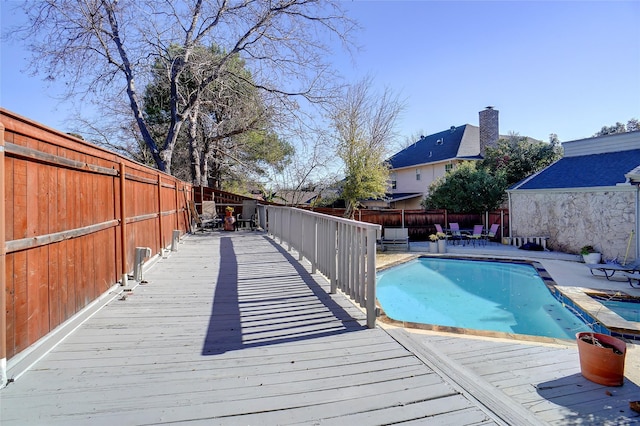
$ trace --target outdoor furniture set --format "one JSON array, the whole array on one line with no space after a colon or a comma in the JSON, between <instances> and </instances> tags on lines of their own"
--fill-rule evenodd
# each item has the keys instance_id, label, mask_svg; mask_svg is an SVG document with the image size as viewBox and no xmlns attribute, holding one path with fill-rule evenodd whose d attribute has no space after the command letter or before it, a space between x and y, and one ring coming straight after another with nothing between
<instances>
[{"instance_id":1,"label":"outdoor furniture set","mask_svg":"<svg viewBox=\"0 0 640 426\"><path fill-rule=\"evenodd\" d=\"M458 223L450 223L448 228L444 228L439 224L435 224L436 232L445 234L447 240L452 242L454 245L459 243L464 245L468 244L479 245L486 245L488 241L496 237L500 224L493 224L488 231L485 230L483 225L474 225L474 227L470 229L461 229Z\"/></svg>"}]
</instances>

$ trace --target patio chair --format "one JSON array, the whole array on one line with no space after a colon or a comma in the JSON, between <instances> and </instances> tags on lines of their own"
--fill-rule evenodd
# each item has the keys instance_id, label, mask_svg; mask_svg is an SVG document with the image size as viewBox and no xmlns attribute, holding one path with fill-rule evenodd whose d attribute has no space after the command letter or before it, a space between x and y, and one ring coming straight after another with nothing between
<instances>
[{"instance_id":1,"label":"patio chair","mask_svg":"<svg viewBox=\"0 0 640 426\"><path fill-rule=\"evenodd\" d=\"M458 223L450 223L450 234L449 239L452 240L454 245L456 244L456 241L464 243L464 239L465 235L462 234Z\"/></svg>"},{"instance_id":2,"label":"patio chair","mask_svg":"<svg viewBox=\"0 0 640 426\"><path fill-rule=\"evenodd\" d=\"M236 222L236 228L244 228L248 226L251 230L257 229L257 200L243 200L242 213L237 215Z\"/></svg>"},{"instance_id":3,"label":"patio chair","mask_svg":"<svg viewBox=\"0 0 640 426\"><path fill-rule=\"evenodd\" d=\"M479 244L485 243L485 238L484 240L485 235L483 231L484 229L483 225L474 225L473 232L472 234L467 237L469 240L473 242L474 247L475 247L477 241Z\"/></svg>"},{"instance_id":4,"label":"patio chair","mask_svg":"<svg viewBox=\"0 0 640 426\"><path fill-rule=\"evenodd\" d=\"M447 240L446 242L448 243L448 240L450 236L450 234L448 231L448 230L441 228L443 227L439 224L434 224L436 231L436 233L440 233L444 235L444 239Z\"/></svg>"},{"instance_id":5,"label":"patio chair","mask_svg":"<svg viewBox=\"0 0 640 426\"><path fill-rule=\"evenodd\" d=\"M496 223L492 224L488 232L484 235L485 243L494 238L496 238L500 225Z\"/></svg>"},{"instance_id":6,"label":"patio chair","mask_svg":"<svg viewBox=\"0 0 640 426\"><path fill-rule=\"evenodd\" d=\"M628 276L628 274L633 274L640 271L640 260L637 260L632 263L622 265L614 263L592 264L585 264L590 270L591 274L595 276L601 276L594 274L594 270L602 272L607 279L609 280L616 272L620 272ZM631 281L628 282L632 285Z\"/></svg>"},{"instance_id":7,"label":"patio chair","mask_svg":"<svg viewBox=\"0 0 640 426\"><path fill-rule=\"evenodd\" d=\"M215 201L202 201L202 214L198 216L200 221L199 223L201 232L202 231L207 228L214 228L218 227L221 222L221 218L219 218L217 214L216 205Z\"/></svg>"},{"instance_id":8,"label":"patio chair","mask_svg":"<svg viewBox=\"0 0 640 426\"><path fill-rule=\"evenodd\" d=\"M214 201L202 201L202 214L198 214L194 201L190 200L188 202L188 209L191 220L191 231L199 230L203 231L207 228L212 228L216 227L220 220L217 216L216 209Z\"/></svg>"}]
</instances>

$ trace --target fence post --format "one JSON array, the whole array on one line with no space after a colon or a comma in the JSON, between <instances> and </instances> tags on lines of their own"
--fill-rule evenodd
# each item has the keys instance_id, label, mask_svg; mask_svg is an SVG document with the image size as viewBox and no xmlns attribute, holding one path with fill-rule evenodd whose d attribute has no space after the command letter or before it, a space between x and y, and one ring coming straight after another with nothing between
<instances>
[{"instance_id":1,"label":"fence post","mask_svg":"<svg viewBox=\"0 0 640 426\"><path fill-rule=\"evenodd\" d=\"M179 213L178 204L179 200L178 191L178 181L174 178L175 189L174 193L175 197L175 225L174 229L180 229L179 222Z\"/></svg>"},{"instance_id":2,"label":"fence post","mask_svg":"<svg viewBox=\"0 0 640 426\"><path fill-rule=\"evenodd\" d=\"M161 195L162 189L162 178L160 173L158 173L157 178L158 192L157 190L158 202L158 225L160 253L166 247L164 243L163 229L162 218L162 199Z\"/></svg>"},{"instance_id":3,"label":"fence post","mask_svg":"<svg viewBox=\"0 0 640 426\"><path fill-rule=\"evenodd\" d=\"M125 188L126 184L125 171L125 164L121 160L120 165L120 210L121 224L120 222L121 230L121 263L122 261L121 269L122 281L120 285L127 286L127 276L128 272L127 263L127 251L126 218L126 205Z\"/></svg>"},{"instance_id":4,"label":"fence post","mask_svg":"<svg viewBox=\"0 0 640 426\"><path fill-rule=\"evenodd\" d=\"M4 136L4 127L0 122L0 218L0 311L0 389L6 386L7 382L7 343L6 326L7 322L6 317L6 306L7 302L6 297L6 248L5 217L5 162L4 149L5 145Z\"/></svg>"}]
</instances>

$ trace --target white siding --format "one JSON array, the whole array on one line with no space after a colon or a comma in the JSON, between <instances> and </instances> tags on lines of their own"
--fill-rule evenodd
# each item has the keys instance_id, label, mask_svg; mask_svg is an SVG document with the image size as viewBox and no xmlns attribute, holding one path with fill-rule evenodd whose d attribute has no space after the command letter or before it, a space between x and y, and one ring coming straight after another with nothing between
<instances>
[{"instance_id":1,"label":"white siding","mask_svg":"<svg viewBox=\"0 0 640 426\"><path fill-rule=\"evenodd\" d=\"M596 154L640 149L640 131L609 135L593 138L570 141L562 143L564 151L564 157L571 157Z\"/></svg>"},{"instance_id":2,"label":"white siding","mask_svg":"<svg viewBox=\"0 0 640 426\"><path fill-rule=\"evenodd\" d=\"M427 165L414 166L402 169L397 169L394 171L396 175L396 189L391 191L394 193L426 193L430 184L435 180L445 174L445 162ZM420 168L420 180L416 180L416 169Z\"/></svg>"},{"instance_id":3,"label":"white siding","mask_svg":"<svg viewBox=\"0 0 640 426\"><path fill-rule=\"evenodd\" d=\"M479 128L475 126L467 124L458 150L457 157L468 157L475 156L479 155L480 151L479 140Z\"/></svg>"}]
</instances>

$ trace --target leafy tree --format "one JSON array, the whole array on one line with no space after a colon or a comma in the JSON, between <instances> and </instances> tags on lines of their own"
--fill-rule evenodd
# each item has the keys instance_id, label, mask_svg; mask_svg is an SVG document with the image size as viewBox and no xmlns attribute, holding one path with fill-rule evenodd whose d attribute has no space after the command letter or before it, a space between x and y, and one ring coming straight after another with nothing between
<instances>
[{"instance_id":1,"label":"leafy tree","mask_svg":"<svg viewBox=\"0 0 640 426\"><path fill-rule=\"evenodd\" d=\"M628 121L626 125L623 123L617 121L615 125L609 126L603 126L600 131L594 134L593 137L603 136L605 135L621 133L630 132L640 130L640 123L637 119L633 118Z\"/></svg>"},{"instance_id":2,"label":"leafy tree","mask_svg":"<svg viewBox=\"0 0 640 426\"><path fill-rule=\"evenodd\" d=\"M477 167L475 163L467 161L462 163L456 168L431 184L429 194L422 203L426 209L445 209L462 213L480 213L498 208L505 198L506 176L504 172L492 173L484 168Z\"/></svg>"},{"instance_id":3,"label":"leafy tree","mask_svg":"<svg viewBox=\"0 0 640 426\"><path fill-rule=\"evenodd\" d=\"M395 136L394 129L398 116L403 108L398 99L388 89L378 96L370 92L371 79L367 78L348 88L344 97L333 108L330 115L338 143L337 154L344 164L345 179L342 183L342 197L346 203L345 217L353 218L361 200L372 198L381 198L385 193L388 185L389 173L388 165L384 161L387 155L387 147Z\"/></svg>"},{"instance_id":4,"label":"leafy tree","mask_svg":"<svg viewBox=\"0 0 640 426\"><path fill-rule=\"evenodd\" d=\"M504 173L506 180L506 187L514 184L549 165L559 159L562 154L561 147L556 136L552 134L550 137L550 143L532 140L526 137L520 137L517 135L513 135L507 139L500 139L495 147L487 147L484 158L480 163L480 167L486 169L493 174Z\"/></svg>"},{"instance_id":5,"label":"leafy tree","mask_svg":"<svg viewBox=\"0 0 640 426\"><path fill-rule=\"evenodd\" d=\"M52 80L65 80L69 98L77 95L103 101L105 106L116 102L124 95L141 136L159 169L171 173L172 156L185 121L197 123L203 92L225 72L227 63L237 56L243 57L258 78L247 82L284 115L296 114L299 100L322 104L330 99L335 89L336 78L328 63L331 56L326 40L337 37L348 47L350 34L355 28L354 23L345 16L338 1L326 0L277 0L271 1L219 0L176 1L137 0L29 0L22 4L29 21L16 31L10 31L14 38L20 37L31 42L33 70ZM168 125L158 138L146 118L139 87L150 81L154 64L162 63L169 83ZM219 45L222 53L220 61L209 63L197 53L197 47L203 45ZM191 90L182 90L181 86L197 70L203 72ZM176 44L180 49L167 49Z\"/></svg>"}]
</instances>

